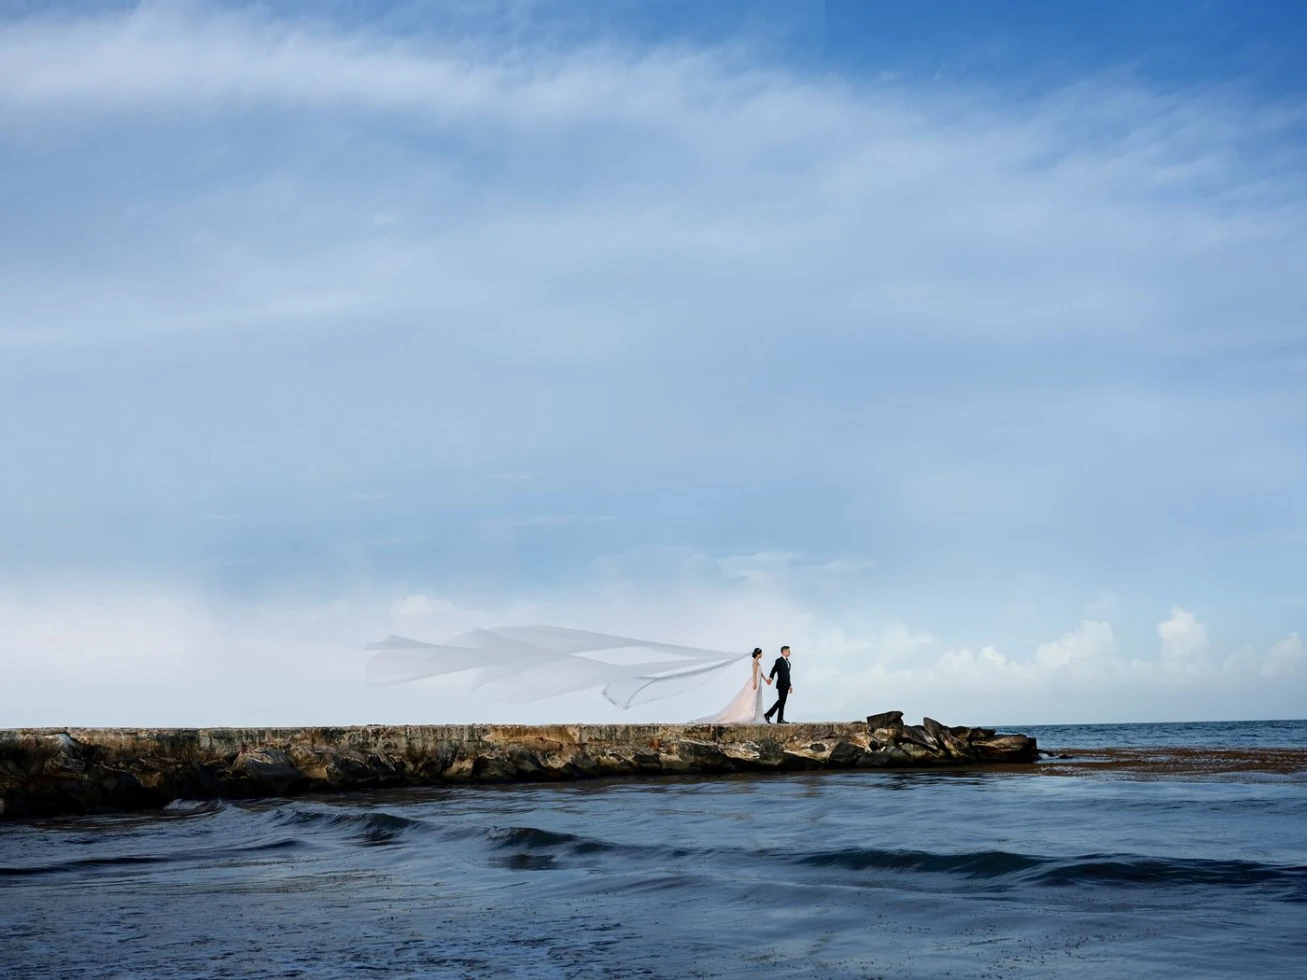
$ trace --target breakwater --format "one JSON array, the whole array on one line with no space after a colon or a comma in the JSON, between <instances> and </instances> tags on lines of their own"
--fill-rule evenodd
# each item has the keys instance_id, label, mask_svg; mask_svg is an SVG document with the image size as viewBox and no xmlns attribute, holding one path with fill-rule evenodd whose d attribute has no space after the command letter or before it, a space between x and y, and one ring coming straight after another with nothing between
<instances>
[{"instance_id":1,"label":"breakwater","mask_svg":"<svg viewBox=\"0 0 1307 980\"><path fill-rule=\"evenodd\" d=\"M251 798L360 789L459 783L563 780L618 776L871 768L926 768L1028 763L1037 759L1035 739L977 728L948 727L926 718L922 725L903 725L901 712L884 712L861 722L775 725L469 725L174 729L33 729L0 731L0 816L13 817L155 808L177 799Z\"/></svg>"}]
</instances>

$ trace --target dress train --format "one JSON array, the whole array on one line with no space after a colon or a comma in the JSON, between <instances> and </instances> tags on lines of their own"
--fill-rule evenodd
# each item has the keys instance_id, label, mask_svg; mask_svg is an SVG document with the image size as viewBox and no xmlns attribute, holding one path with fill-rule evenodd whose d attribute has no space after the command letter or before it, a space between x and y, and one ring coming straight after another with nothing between
<instances>
[{"instance_id":1,"label":"dress train","mask_svg":"<svg viewBox=\"0 0 1307 980\"><path fill-rule=\"evenodd\" d=\"M720 712L704 718L696 719L696 723L739 724L765 724L763 704L764 686L759 660L754 660L751 674L738 694Z\"/></svg>"}]
</instances>

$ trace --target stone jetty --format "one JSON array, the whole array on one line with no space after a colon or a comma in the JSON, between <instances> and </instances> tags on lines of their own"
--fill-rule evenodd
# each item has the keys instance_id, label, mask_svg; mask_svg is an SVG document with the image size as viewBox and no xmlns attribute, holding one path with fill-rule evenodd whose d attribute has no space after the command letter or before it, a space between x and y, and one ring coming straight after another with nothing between
<instances>
[{"instance_id":1,"label":"stone jetty","mask_svg":"<svg viewBox=\"0 0 1307 980\"><path fill-rule=\"evenodd\" d=\"M947 727L928 718L920 725L903 725L901 712L886 712L858 722L775 725L458 725L256 729L48 729L0 730L0 817L18 817L158 808L176 799L251 798L391 787L490 782L530 782L628 776L693 775L804 770L909 769L1031 763L1038 755L1034 738L979 728Z\"/></svg>"}]
</instances>

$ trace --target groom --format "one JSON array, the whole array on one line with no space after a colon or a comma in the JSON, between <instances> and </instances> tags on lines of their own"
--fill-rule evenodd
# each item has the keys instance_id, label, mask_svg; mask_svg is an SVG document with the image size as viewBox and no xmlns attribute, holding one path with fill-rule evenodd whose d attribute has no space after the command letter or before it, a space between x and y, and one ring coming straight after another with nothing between
<instances>
[{"instance_id":1,"label":"groom","mask_svg":"<svg viewBox=\"0 0 1307 980\"><path fill-rule=\"evenodd\" d=\"M775 662L769 675L769 682L774 679L777 683L778 700L764 715L765 722L771 723L773 712L777 715L777 724L787 724L784 718L785 706L788 694L792 692L790 669L790 647L786 645L781 647L780 656Z\"/></svg>"}]
</instances>

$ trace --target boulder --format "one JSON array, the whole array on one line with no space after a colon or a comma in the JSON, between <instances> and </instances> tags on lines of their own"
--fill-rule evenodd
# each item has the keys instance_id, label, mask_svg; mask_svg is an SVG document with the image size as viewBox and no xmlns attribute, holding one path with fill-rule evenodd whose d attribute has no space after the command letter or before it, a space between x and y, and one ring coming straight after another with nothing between
<instances>
[{"instance_id":1,"label":"boulder","mask_svg":"<svg viewBox=\"0 0 1307 980\"><path fill-rule=\"evenodd\" d=\"M866 723L869 729L873 731L880 729L892 729L902 727L903 711L889 711L867 716Z\"/></svg>"},{"instance_id":2,"label":"boulder","mask_svg":"<svg viewBox=\"0 0 1307 980\"><path fill-rule=\"evenodd\" d=\"M916 745L927 750L937 752L941 750L937 742L923 725L916 725L912 726L903 726L896 739L899 743Z\"/></svg>"},{"instance_id":3,"label":"boulder","mask_svg":"<svg viewBox=\"0 0 1307 980\"><path fill-rule=\"evenodd\" d=\"M1038 750L1036 740L1023 735L1011 735L997 736L991 738L978 739L970 743L978 761L1023 763L1034 762L1038 760Z\"/></svg>"},{"instance_id":4,"label":"boulder","mask_svg":"<svg viewBox=\"0 0 1307 980\"><path fill-rule=\"evenodd\" d=\"M962 760L975 758L966 741L954 735L951 729L928 717L923 719L923 726L934 740L941 750L945 751L951 758Z\"/></svg>"}]
</instances>

